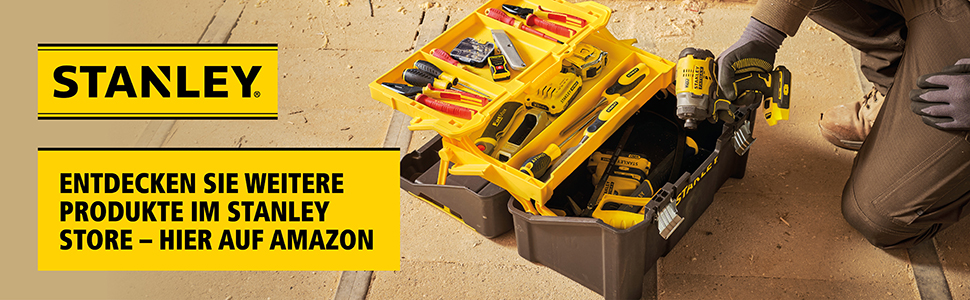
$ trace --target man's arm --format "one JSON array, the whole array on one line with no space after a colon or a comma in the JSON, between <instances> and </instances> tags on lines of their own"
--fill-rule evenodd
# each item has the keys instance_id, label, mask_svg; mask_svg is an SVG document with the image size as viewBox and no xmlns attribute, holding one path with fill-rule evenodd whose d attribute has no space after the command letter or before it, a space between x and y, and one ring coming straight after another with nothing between
<instances>
[{"instance_id":1,"label":"man's arm","mask_svg":"<svg viewBox=\"0 0 970 300\"><path fill-rule=\"evenodd\" d=\"M767 73L772 70L776 53L785 38L795 34L802 21L815 4L817 0L759 0L752 13L752 17L739 40L719 55L718 62L718 85L726 98L733 101L744 91L738 91L738 86L749 85L742 81L750 77L738 75L751 72ZM760 90L761 93L769 93L769 90Z\"/></svg>"},{"instance_id":2,"label":"man's arm","mask_svg":"<svg viewBox=\"0 0 970 300\"><path fill-rule=\"evenodd\" d=\"M794 36L803 20L815 4L817 0L759 0L752 12L752 17L763 23L784 33L790 36Z\"/></svg>"}]
</instances>

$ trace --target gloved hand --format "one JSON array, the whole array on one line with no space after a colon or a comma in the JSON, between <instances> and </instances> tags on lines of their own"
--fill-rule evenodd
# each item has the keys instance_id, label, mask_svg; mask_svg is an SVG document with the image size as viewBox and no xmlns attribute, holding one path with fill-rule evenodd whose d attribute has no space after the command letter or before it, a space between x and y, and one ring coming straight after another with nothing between
<instances>
[{"instance_id":1,"label":"gloved hand","mask_svg":"<svg viewBox=\"0 0 970 300\"><path fill-rule=\"evenodd\" d=\"M772 69L777 51L786 37L784 33L760 22L752 17L738 41L719 55L717 76L719 87L726 98L733 101L746 91L757 91L763 94L771 93L768 89L767 75ZM749 76L754 74L744 74L751 72L763 73L759 76Z\"/></svg>"},{"instance_id":2,"label":"gloved hand","mask_svg":"<svg viewBox=\"0 0 970 300\"><path fill-rule=\"evenodd\" d=\"M970 58L965 58L958 61L953 65L945 68L939 72L920 76L917 82L917 88L910 91L911 108L916 114L921 116L924 123L933 127L943 130L970 130Z\"/></svg>"}]
</instances>

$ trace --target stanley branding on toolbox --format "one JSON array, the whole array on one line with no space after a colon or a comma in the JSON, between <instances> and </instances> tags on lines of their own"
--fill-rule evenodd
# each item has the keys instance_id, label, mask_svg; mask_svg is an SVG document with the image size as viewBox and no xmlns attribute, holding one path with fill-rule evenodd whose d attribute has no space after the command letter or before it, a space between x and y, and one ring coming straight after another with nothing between
<instances>
[{"instance_id":1,"label":"stanley branding on toolbox","mask_svg":"<svg viewBox=\"0 0 970 300\"><path fill-rule=\"evenodd\" d=\"M204 45L200 44L38 44L38 119L277 119L277 44Z\"/></svg>"},{"instance_id":2,"label":"stanley branding on toolbox","mask_svg":"<svg viewBox=\"0 0 970 300\"><path fill-rule=\"evenodd\" d=\"M676 204L679 204L690 192L696 184L700 182L709 171L717 164L717 160L718 156L715 156L713 160L704 170L700 175L693 179L684 189L680 191L676 198Z\"/></svg>"}]
</instances>

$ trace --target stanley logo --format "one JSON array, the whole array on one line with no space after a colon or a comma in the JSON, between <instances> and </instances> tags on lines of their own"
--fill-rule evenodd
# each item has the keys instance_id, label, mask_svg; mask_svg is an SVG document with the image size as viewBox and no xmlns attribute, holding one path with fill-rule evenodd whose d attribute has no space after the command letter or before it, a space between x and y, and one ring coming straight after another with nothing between
<instances>
[{"instance_id":1,"label":"stanley logo","mask_svg":"<svg viewBox=\"0 0 970 300\"><path fill-rule=\"evenodd\" d=\"M694 187L697 184L702 180L705 176L717 163L717 156L715 156L713 162L706 167L704 171L690 182L688 184L677 196L675 205L679 205L682 199L686 197Z\"/></svg>"},{"instance_id":2,"label":"stanley logo","mask_svg":"<svg viewBox=\"0 0 970 300\"><path fill-rule=\"evenodd\" d=\"M629 78L631 77L638 72L639 72L640 69L637 67L634 68L628 71L628 73L626 73L625 77Z\"/></svg>"},{"instance_id":3,"label":"stanley logo","mask_svg":"<svg viewBox=\"0 0 970 300\"><path fill-rule=\"evenodd\" d=\"M577 89L581 84L581 81L575 81L569 88L567 92L561 94L561 97L558 102L559 103L563 104L563 106L568 106L569 102L574 96Z\"/></svg>"},{"instance_id":4,"label":"stanley logo","mask_svg":"<svg viewBox=\"0 0 970 300\"><path fill-rule=\"evenodd\" d=\"M277 44L213 45L190 44L38 44L38 119L277 119Z\"/></svg>"}]
</instances>

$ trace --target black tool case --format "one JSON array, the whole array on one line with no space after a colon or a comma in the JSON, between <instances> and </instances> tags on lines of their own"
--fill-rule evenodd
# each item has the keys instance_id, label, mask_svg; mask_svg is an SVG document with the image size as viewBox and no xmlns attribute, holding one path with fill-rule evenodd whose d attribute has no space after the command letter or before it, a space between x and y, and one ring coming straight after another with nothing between
<instances>
[{"instance_id":1,"label":"black tool case","mask_svg":"<svg viewBox=\"0 0 970 300\"><path fill-rule=\"evenodd\" d=\"M715 193L729 177L742 178L744 174L748 155L740 156L735 152L732 137L740 122L731 125L709 124L704 121L694 134L697 143L703 148L712 149L704 160L696 167L688 169L673 183L667 182L646 206L646 220L624 230L618 230L595 218L543 216L529 214L523 210L519 202L512 200L508 202L508 209L513 215L517 246L520 256L530 261L542 264L576 281L609 299L639 299L644 291L644 276L655 267L657 260L668 253L686 233L712 202ZM661 236L656 213L665 209L672 200L676 204L677 214L684 220L666 239ZM570 186L568 178L560 187ZM655 280L655 270L647 280ZM557 189L553 197L560 193L562 189Z\"/></svg>"},{"instance_id":2,"label":"black tool case","mask_svg":"<svg viewBox=\"0 0 970 300\"><path fill-rule=\"evenodd\" d=\"M437 135L418 150L405 155L400 161L401 183L401 188L444 211L472 228L485 237L492 238L500 235L512 229L512 217L507 208L506 204L511 198L510 192L477 176L464 176L448 175L445 185L436 185L440 163L438 152L442 147L441 137Z\"/></svg>"}]
</instances>

